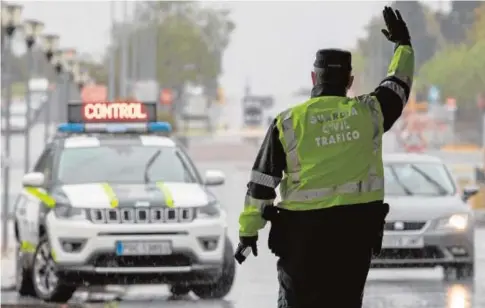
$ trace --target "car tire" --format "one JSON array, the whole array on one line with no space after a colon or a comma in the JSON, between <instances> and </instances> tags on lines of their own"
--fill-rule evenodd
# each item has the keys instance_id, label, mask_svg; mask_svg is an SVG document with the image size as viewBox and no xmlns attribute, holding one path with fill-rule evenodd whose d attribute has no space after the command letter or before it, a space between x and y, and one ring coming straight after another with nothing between
<instances>
[{"instance_id":1,"label":"car tire","mask_svg":"<svg viewBox=\"0 0 485 308\"><path fill-rule=\"evenodd\" d=\"M462 264L450 266L446 266L443 268L444 276L444 280L448 281L465 280L474 279L474 263L464 263L466 264Z\"/></svg>"},{"instance_id":2,"label":"car tire","mask_svg":"<svg viewBox=\"0 0 485 308\"><path fill-rule=\"evenodd\" d=\"M232 288L235 278L236 266L234 258L234 251L233 246L230 240L226 236L225 243L224 256L222 268L222 274L216 281L209 284L200 284L192 286L191 288L195 295L202 299L220 299L224 297L229 293Z\"/></svg>"},{"instance_id":3,"label":"car tire","mask_svg":"<svg viewBox=\"0 0 485 308\"><path fill-rule=\"evenodd\" d=\"M73 295L77 288L76 286L64 284L61 278L57 274L55 263L53 259L49 243L46 237L43 235L35 252L31 277L37 297L47 302L66 303ZM46 287L40 284L46 284ZM46 282L51 279L53 281Z\"/></svg>"},{"instance_id":4,"label":"car tire","mask_svg":"<svg viewBox=\"0 0 485 308\"><path fill-rule=\"evenodd\" d=\"M469 264L464 264L457 266L456 271L456 275L458 280L463 280L474 279L474 263L467 263Z\"/></svg>"},{"instance_id":5,"label":"car tire","mask_svg":"<svg viewBox=\"0 0 485 308\"><path fill-rule=\"evenodd\" d=\"M32 278L32 272L31 268L25 268L24 259L24 255L21 249L21 244L18 242L16 250L16 275L15 286L17 293L21 296L29 296L36 297L36 294Z\"/></svg>"},{"instance_id":6,"label":"car tire","mask_svg":"<svg viewBox=\"0 0 485 308\"><path fill-rule=\"evenodd\" d=\"M188 286L182 285L172 285L170 289L171 294L174 296L178 297L187 295L191 290L192 289Z\"/></svg>"}]
</instances>

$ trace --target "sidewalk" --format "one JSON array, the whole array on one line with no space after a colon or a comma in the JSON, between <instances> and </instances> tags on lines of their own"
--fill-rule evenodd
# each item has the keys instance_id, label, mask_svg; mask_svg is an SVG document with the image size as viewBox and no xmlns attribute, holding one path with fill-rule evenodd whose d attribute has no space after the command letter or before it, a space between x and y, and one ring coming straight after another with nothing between
<instances>
[{"instance_id":1,"label":"sidewalk","mask_svg":"<svg viewBox=\"0 0 485 308\"><path fill-rule=\"evenodd\" d=\"M1 268L0 272L1 276L0 278L1 284L1 290L3 291L8 290L13 288L15 283L16 267L15 241L13 237L14 232L13 223L9 221L9 235L7 251L1 254ZM2 231L0 228L0 242L2 237Z\"/></svg>"}]
</instances>

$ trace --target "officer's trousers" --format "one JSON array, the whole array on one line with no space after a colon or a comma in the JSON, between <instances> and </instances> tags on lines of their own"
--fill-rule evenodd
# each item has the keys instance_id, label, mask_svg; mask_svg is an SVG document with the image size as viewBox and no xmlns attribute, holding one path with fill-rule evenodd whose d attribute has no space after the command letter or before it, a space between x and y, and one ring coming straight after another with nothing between
<instances>
[{"instance_id":1,"label":"officer's trousers","mask_svg":"<svg viewBox=\"0 0 485 308\"><path fill-rule=\"evenodd\" d=\"M364 288L373 254L382 242L382 234L384 219L388 211L388 206L380 203L352 205L316 211L292 212L283 213L283 217L279 221L284 231L278 233L278 241L282 246L278 252L279 258L277 265L279 288L278 308L361 308ZM272 227L277 227L275 222Z\"/></svg>"}]
</instances>

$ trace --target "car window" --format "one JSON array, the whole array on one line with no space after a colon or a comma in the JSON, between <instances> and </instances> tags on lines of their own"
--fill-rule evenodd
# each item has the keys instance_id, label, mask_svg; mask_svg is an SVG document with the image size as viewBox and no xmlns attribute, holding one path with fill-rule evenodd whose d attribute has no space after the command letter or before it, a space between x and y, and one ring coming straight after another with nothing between
<instances>
[{"instance_id":1,"label":"car window","mask_svg":"<svg viewBox=\"0 0 485 308\"><path fill-rule=\"evenodd\" d=\"M54 152L51 148L46 148L35 165L34 169L34 172L40 172L44 174L45 178L48 182L52 173L53 160L53 156Z\"/></svg>"},{"instance_id":2,"label":"car window","mask_svg":"<svg viewBox=\"0 0 485 308\"><path fill-rule=\"evenodd\" d=\"M456 193L456 187L449 173L444 165L439 163L386 163L384 167L385 185L385 189L386 195L395 195L402 196L409 195L432 196L437 196L452 195Z\"/></svg>"},{"instance_id":3,"label":"car window","mask_svg":"<svg viewBox=\"0 0 485 308\"><path fill-rule=\"evenodd\" d=\"M202 182L203 181L201 176L195 165L188 155L183 150L179 148L177 151L177 154L180 155L182 161L185 162L186 167L187 167L192 174L194 174L198 182Z\"/></svg>"},{"instance_id":4,"label":"car window","mask_svg":"<svg viewBox=\"0 0 485 308\"><path fill-rule=\"evenodd\" d=\"M74 148L65 148L60 155L60 159L58 169L58 180L63 184L74 184L103 182L118 183L130 183L134 184L159 181L166 182L170 182L191 183L198 182L196 176L191 169L187 167L188 165L178 153L176 149L171 147L158 147L135 145L114 144L112 145L105 145L98 147Z\"/></svg>"}]
</instances>

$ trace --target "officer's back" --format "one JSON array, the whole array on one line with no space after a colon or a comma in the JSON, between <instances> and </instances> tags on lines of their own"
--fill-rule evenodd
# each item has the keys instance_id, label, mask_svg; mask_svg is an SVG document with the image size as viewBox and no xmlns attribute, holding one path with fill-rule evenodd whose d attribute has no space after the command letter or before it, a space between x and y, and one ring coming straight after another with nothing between
<instances>
[{"instance_id":1,"label":"officer's back","mask_svg":"<svg viewBox=\"0 0 485 308\"><path fill-rule=\"evenodd\" d=\"M317 52L312 79L314 87L310 99L280 113L270 127L253 166L244 208L240 216L240 243L238 251L250 246L256 256L257 248L258 230L264 227L267 220L271 221L269 244L271 251L279 258L277 266L280 289L278 308L313 308L323 306L352 308L361 306L363 291L372 256L380 252L384 220L389 208L384 202L384 180L382 156L382 137L400 116L409 96L414 67L414 57L407 28L400 15L387 7L383 12L389 31L383 30L387 38L397 45L386 77L372 93L355 97L346 97L347 92L353 81L350 52L328 48ZM281 202L274 206L275 188L280 185Z\"/></svg>"}]
</instances>

